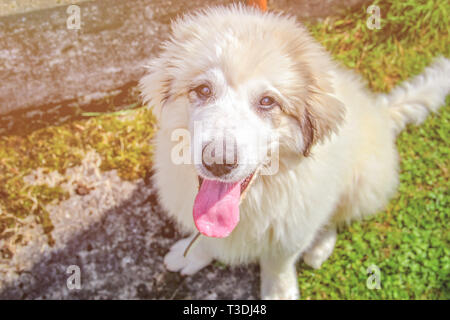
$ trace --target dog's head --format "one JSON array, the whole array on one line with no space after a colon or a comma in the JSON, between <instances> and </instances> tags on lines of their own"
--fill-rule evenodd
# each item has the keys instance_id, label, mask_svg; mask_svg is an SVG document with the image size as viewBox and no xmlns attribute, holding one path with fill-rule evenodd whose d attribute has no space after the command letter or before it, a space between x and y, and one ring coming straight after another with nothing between
<instances>
[{"instance_id":1,"label":"dog's head","mask_svg":"<svg viewBox=\"0 0 450 320\"><path fill-rule=\"evenodd\" d=\"M326 54L295 19L240 6L213 8L183 17L172 24L172 37L163 44L161 55L150 62L148 74L140 81L144 98L154 109L162 130L187 129L191 135L192 160L202 183L194 205L194 219L199 230L206 235L221 237L228 235L237 223L240 196L249 184L256 171L269 166L273 169L273 161L278 161L278 157L308 157L313 145L323 140L336 131L343 118L344 108L334 96L328 78L332 67Z\"/></svg>"}]
</instances>

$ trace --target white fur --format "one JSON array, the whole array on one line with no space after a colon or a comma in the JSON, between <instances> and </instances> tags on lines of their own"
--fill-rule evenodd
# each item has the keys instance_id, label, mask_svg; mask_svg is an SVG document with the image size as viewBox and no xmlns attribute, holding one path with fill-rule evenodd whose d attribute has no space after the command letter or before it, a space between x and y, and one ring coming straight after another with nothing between
<instances>
[{"instance_id":1,"label":"white fur","mask_svg":"<svg viewBox=\"0 0 450 320\"><path fill-rule=\"evenodd\" d=\"M185 256L184 253L194 237L192 236L185 239L179 241L174 245L172 247L169 252L164 259L164 263L169 271L175 272L179 272L183 275L191 275L195 273L212 262L213 258L208 252L202 250L198 247L193 247L189 249L189 254Z\"/></svg>"},{"instance_id":2,"label":"white fur","mask_svg":"<svg viewBox=\"0 0 450 320\"><path fill-rule=\"evenodd\" d=\"M198 177L202 169L191 164L175 165L171 159L171 151L177 142L171 141L171 132L178 128L189 129L193 118L206 121L222 120L227 117L233 120L218 123L226 127L232 122L239 127L268 126L268 122L250 111L246 94L255 92L258 83L271 82L277 88L284 85L283 81L300 83L298 89L280 89L286 96L286 104L289 108L289 92L295 93L308 85L308 78L296 78L289 72L292 61L281 53L270 61L270 53L278 54L276 41L291 42L283 39L283 32L295 33L294 37L305 37L305 68L325 69L326 75L319 74L316 78L328 77L334 93L329 95L342 103L345 110L345 119L324 141L316 141L307 157L288 152L280 154L280 166L277 174L257 177L240 206L240 222L229 237L221 239L201 237L186 259L182 256L188 240L178 241L164 259L169 270L190 274L197 271L215 258L231 265L258 261L261 266L261 297L267 299L290 299L299 297L294 263L305 252L305 262L317 268L331 255L336 239L336 226L372 214L383 208L394 193L398 183L398 157L395 145L396 134L409 122L423 120L428 110L435 110L442 104L449 89L449 60L442 58L421 76L386 95L377 96L367 91L361 78L335 65L326 54L316 53L318 46L293 19L236 6L213 8L195 15L187 16L175 23L172 40L165 44L163 54L150 63L150 72L141 82L144 98L152 102L161 127L155 138L155 181L163 207L185 232L196 234L192 213L193 203L198 190ZM262 71L254 80L233 83L231 79L219 81L218 90L230 93L221 95L220 102L208 110L195 109L196 102L190 102L183 93L190 81L199 76L198 71L211 72L210 64L216 61L234 62L237 68L232 75L241 71L258 72L247 66L262 61L258 66ZM304 142L298 140L303 134L281 115L286 122L277 132L284 140L279 144L298 141L285 149L305 148ZM277 35L278 39L265 38L262 45L257 35L250 34L243 44L239 30L252 27L267 28ZM246 53L261 54L261 60L245 61ZM229 53L233 49L243 51L239 58ZM215 77L220 77L227 72L219 69ZM164 102L164 92L169 92L168 98ZM223 30L221 36L213 30ZM240 152L252 147L247 145Z\"/></svg>"},{"instance_id":3,"label":"white fur","mask_svg":"<svg viewBox=\"0 0 450 320\"><path fill-rule=\"evenodd\" d=\"M316 239L310 248L307 249L303 255L304 262L315 269L319 269L322 264L327 260L332 253L337 239L337 233L335 228L330 228L320 232L319 232Z\"/></svg>"},{"instance_id":4,"label":"white fur","mask_svg":"<svg viewBox=\"0 0 450 320\"><path fill-rule=\"evenodd\" d=\"M439 106L443 105L450 86L450 64L447 58L437 58L434 63L425 69L423 73L415 77L411 80L402 84L387 95L381 95L380 99L384 104L388 105L391 117L394 121L392 122L394 130L398 133L404 128L407 123L412 123L419 124L424 121L430 111L436 111Z\"/></svg>"}]
</instances>

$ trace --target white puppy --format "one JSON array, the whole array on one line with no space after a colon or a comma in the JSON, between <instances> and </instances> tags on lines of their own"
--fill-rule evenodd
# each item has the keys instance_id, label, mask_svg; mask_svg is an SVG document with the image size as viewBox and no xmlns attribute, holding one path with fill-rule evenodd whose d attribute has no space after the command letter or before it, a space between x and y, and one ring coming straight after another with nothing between
<instances>
[{"instance_id":1,"label":"white puppy","mask_svg":"<svg viewBox=\"0 0 450 320\"><path fill-rule=\"evenodd\" d=\"M187 275L195 273L215 259L231 264L259 261L261 269L261 297L265 299L297 299L299 295L294 262L302 255L305 262L316 269L331 255L336 239L337 225L372 214L382 209L394 193L398 183L398 157L395 145L396 136L407 123L422 121L429 111L434 111L442 104L450 88L450 61L443 58L438 60L421 75L386 95L369 93L360 77L339 67L296 19L241 6L212 8L182 17L173 23L171 39L164 43L160 55L149 63L149 72L140 82L144 98L152 106L161 126L155 137L155 180L162 206L184 231L193 235L175 244L165 258L167 269ZM187 255L183 255L192 238L199 231L203 234L192 247Z\"/></svg>"}]
</instances>

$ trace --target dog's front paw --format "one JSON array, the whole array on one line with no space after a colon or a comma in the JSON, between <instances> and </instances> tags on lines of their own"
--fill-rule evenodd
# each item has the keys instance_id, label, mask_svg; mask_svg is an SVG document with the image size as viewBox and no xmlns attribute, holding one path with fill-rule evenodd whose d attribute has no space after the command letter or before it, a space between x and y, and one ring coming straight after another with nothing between
<instances>
[{"instance_id":1,"label":"dog's front paw","mask_svg":"<svg viewBox=\"0 0 450 320\"><path fill-rule=\"evenodd\" d=\"M211 263L213 259L206 251L201 249L199 245L191 248L188 252L186 257L184 257L184 253L193 238L194 237L190 237L181 240L175 243L171 248L164 258L164 263L166 267L169 271L175 272L179 272L183 275L191 275L203 268Z\"/></svg>"},{"instance_id":2,"label":"dog's front paw","mask_svg":"<svg viewBox=\"0 0 450 320\"><path fill-rule=\"evenodd\" d=\"M268 285L266 290L263 289L261 293L261 298L264 300L296 300L300 298L300 296L297 283L295 281L291 284L284 283L284 285L276 284Z\"/></svg>"},{"instance_id":3,"label":"dog's front paw","mask_svg":"<svg viewBox=\"0 0 450 320\"><path fill-rule=\"evenodd\" d=\"M304 253L303 258L303 260L306 264L314 269L319 269L321 266L328 258L331 254L331 252L332 251L326 250L328 248L319 248L321 249L312 250Z\"/></svg>"},{"instance_id":4,"label":"dog's front paw","mask_svg":"<svg viewBox=\"0 0 450 320\"><path fill-rule=\"evenodd\" d=\"M277 272L273 269L268 269L261 265L261 298L264 300L295 300L300 298L297 279L295 270L293 264L292 266L288 265L290 266L286 268L281 272Z\"/></svg>"},{"instance_id":5,"label":"dog's front paw","mask_svg":"<svg viewBox=\"0 0 450 320\"><path fill-rule=\"evenodd\" d=\"M328 230L321 233L316 240L312 247L307 250L303 255L303 261L308 265L315 269L319 269L324 262L329 258L332 253L334 249L337 237L336 230Z\"/></svg>"}]
</instances>

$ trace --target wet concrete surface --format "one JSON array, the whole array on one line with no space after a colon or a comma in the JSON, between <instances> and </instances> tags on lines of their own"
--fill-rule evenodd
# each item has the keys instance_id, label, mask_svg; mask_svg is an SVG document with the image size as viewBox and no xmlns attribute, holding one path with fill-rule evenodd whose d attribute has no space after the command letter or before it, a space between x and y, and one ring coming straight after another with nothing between
<instances>
[{"instance_id":1,"label":"wet concrete surface","mask_svg":"<svg viewBox=\"0 0 450 320\"><path fill-rule=\"evenodd\" d=\"M68 17L67 6L61 6L27 13L0 17L0 94L0 114L6 114L16 110L42 109L50 105L61 106L65 108L88 105L95 100L102 100L111 91L137 81L144 74L146 61L156 52L161 41L168 36L169 22L179 14L186 11L212 4L224 3L224 1L195 1L135 0L130 1L112 0L79 2L81 24L79 29L68 29L67 24Z\"/></svg>"}]
</instances>

